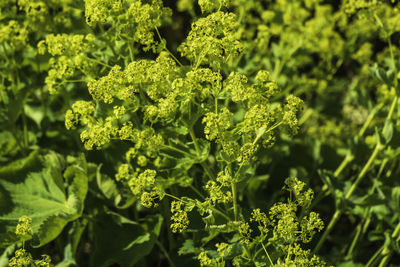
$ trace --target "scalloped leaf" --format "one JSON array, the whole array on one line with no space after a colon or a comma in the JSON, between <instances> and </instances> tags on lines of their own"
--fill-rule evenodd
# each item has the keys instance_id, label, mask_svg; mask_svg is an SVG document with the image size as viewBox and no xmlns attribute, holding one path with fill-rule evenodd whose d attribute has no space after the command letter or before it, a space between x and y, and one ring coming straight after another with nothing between
<instances>
[{"instance_id":1,"label":"scalloped leaf","mask_svg":"<svg viewBox=\"0 0 400 267\"><path fill-rule=\"evenodd\" d=\"M159 235L163 219L161 215L148 216L140 223L132 221L114 212L106 212L109 214L104 214L98 217L98 219L94 225L95 239L95 248L92 259L91 266L102 267L111 265L115 263L122 267L128 267L132 266L151 252Z\"/></svg>"},{"instance_id":2,"label":"scalloped leaf","mask_svg":"<svg viewBox=\"0 0 400 267\"><path fill-rule=\"evenodd\" d=\"M28 216L32 218L32 228L35 239L34 246L41 246L51 241L57 237L68 222L72 221L80 217L83 210L83 204L88 188L88 181L85 166L82 167L80 162L75 162L75 164L67 168L70 179L67 186L64 185L64 180L62 176L62 170L65 164L63 159L55 153L51 153L40 157L44 166L40 172L30 172L24 177L17 174L23 175L26 171L27 162L32 162L32 156L27 157L30 160L21 161L20 168L7 166L0 171L0 207L8 207L0 211L0 245L5 246L19 241L14 233L18 218L24 215Z\"/></svg>"}]
</instances>

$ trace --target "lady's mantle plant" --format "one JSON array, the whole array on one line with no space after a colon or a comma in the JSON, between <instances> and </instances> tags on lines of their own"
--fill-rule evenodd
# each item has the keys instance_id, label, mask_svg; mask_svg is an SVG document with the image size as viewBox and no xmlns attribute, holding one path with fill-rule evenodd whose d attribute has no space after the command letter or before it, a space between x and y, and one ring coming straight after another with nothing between
<instances>
[{"instance_id":1,"label":"lady's mantle plant","mask_svg":"<svg viewBox=\"0 0 400 267\"><path fill-rule=\"evenodd\" d=\"M105 75L90 80L87 85L92 101L77 100L66 113L65 124L68 129L75 129L78 125L82 126L81 139L86 149L101 149L114 140L121 140L129 147L125 154L125 163L120 164L115 178L147 208L158 208L162 214L170 214L170 230L175 233L183 233L189 239L181 249L181 253L195 253L202 266L221 266L228 261L237 266L251 265L280 264L287 266L320 266L324 264L315 256L300 247L300 243L308 243L314 234L324 227L317 213L307 211L314 195L311 190L304 190L304 183L295 178L287 178L285 189L291 193L287 203L277 203L266 213L256 208L249 214L243 205L244 189L258 166L257 154L270 148L283 135L292 135L298 132L297 112L302 108L302 102L298 97L290 95L284 99L279 98L279 87L267 70L261 70L253 75L245 75L238 66L240 58L246 51L238 18L235 14L223 11L223 7L230 6L226 1L198 1L205 14L193 23L187 37L177 48L183 58L181 63L167 48L166 40L162 38L158 28L169 22L171 17L171 10L163 6L161 1L105 1L87 0L85 4L86 22L94 29L112 26L102 37L105 42L120 40L126 43L127 55L114 55L118 60L108 62L104 69ZM85 46L75 49L62 39L71 37L49 36L44 43L51 54L56 57L65 51L82 54ZM101 41L89 35L72 37L79 43L86 42L90 45ZM75 64L62 56L54 60L62 65L64 70ZM61 77L49 72L48 83ZM169 203L170 209L165 211L165 203ZM152 51L150 58L146 55L145 51Z\"/></svg>"}]
</instances>

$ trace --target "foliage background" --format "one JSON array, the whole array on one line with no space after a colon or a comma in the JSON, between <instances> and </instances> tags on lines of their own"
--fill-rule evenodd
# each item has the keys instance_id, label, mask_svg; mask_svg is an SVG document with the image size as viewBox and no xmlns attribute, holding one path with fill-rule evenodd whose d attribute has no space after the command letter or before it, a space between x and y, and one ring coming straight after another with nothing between
<instances>
[{"instance_id":1,"label":"foliage background","mask_svg":"<svg viewBox=\"0 0 400 267\"><path fill-rule=\"evenodd\" d=\"M220 209L234 222L248 222L257 208L267 213L275 203L294 201L282 189L286 177L297 177L315 192L311 206L297 209L294 217L303 218L311 210L316 211L325 223L325 229L315 234L312 241L301 246L316 254L330 266L393 266L399 262L400 200L399 169L399 82L400 8L397 1L342 0L210 1L181 0L177 1L45 0L24 1L2 0L0 4L0 224L1 265L6 266L22 243L35 259L45 252L56 266L165 266L207 265L199 256L204 250L214 266L231 266L244 252L243 237L238 229L213 231L205 226L227 223L217 215L201 214L198 210ZM253 260L239 262L244 266L270 266L267 256L257 252L265 242L275 264L300 266L300 254L292 259L282 247L288 244L260 234L261 240L254 237L249 250ZM221 192L206 188L208 172L215 176L229 165L246 181L233 180L236 189L230 192L238 199L219 203ZM128 178L139 177L148 167L162 173L155 186L146 184L135 196ZM190 224L172 220L171 199L165 193L194 204L177 217L188 216ZM20 216L31 216L33 236L24 241L14 233ZM133 134L128 122L148 127L142 135ZM243 149L249 140L266 142L251 152ZM215 244L230 243L230 254L222 256ZM232 155L225 155L229 141L240 145ZM303 108L287 101L290 94L304 101ZM223 111L222 106L228 108L227 116L213 117L207 113ZM214 201L199 203L196 191ZM183 230L179 235L170 230L174 222ZM143 199L143 192L152 194L150 204ZM301 263L305 266L319 266L308 259ZM250 153L249 163L242 164L245 153ZM171 83L179 78L185 82L185 86ZM229 200L228 189L221 190ZM283 123L270 131L280 119ZM250 111L258 104L262 109ZM231 76L233 72L244 76Z\"/></svg>"}]
</instances>

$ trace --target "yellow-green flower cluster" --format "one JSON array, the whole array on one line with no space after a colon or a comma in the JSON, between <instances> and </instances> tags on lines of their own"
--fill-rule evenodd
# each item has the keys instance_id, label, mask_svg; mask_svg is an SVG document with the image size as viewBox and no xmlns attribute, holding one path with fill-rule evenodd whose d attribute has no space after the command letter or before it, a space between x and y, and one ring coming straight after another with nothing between
<instances>
[{"instance_id":1,"label":"yellow-green flower cluster","mask_svg":"<svg viewBox=\"0 0 400 267\"><path fill-rule=\"evenodd\" d=\"M251 214L251 218L250 220L251 222L255 222L258 224L258 228L260 232L264 235L266 235L269 233L269 229L268 228L271 224L270 219L269 221L268 216L259 209L254 209Z\"/></svg>"},{"instance_id":2,"label":"yellow-green flower cluster","mask_svg":"<svg viewBox=\"0 0 400 267\"><path fill-rule=\"evenodd\" d=\"M244 101L248 99L252 98L254 92L247 85L248 80L246 76L237 72L232 72L224 82L224 89L231 94L231 97L232 101L237 102Z\"/></svg>"},{"instance_id":3,"label":"yellow-green flower cluster","mask_svg":"<svg viewBox=\"0 0 400 267\"><path fill-rule=\"evenodd\" d=\"M24 249L18 249L15 253L14 257L13 257L9 260L8 265L10 267L25 267L29 266L46 267L50 267L51 265L51 260L50 256L46 255L42 255L42 259L38 260L34 260L30 253L28 252Z\"/></svg>"},{"instance_id":4,"label":"yellow-green flower cluster","mask_svg":"<svg viewBox=\"0 0 400 267\"><path fill-rule=\"evenodd\" d=\"M75 35L61 34L53 35L55 34L47 34L45 40L40 41L38 44L38 52L41 54L45 54L47 50L52 56L49 61L51 67L49 70L45 81L51 94L55 94L57 91L57 86L67 79L72 77L77 69L85 73L89 72L93 65L87 56L88 49L92 47L95 38L91 33L85 36L79 34Z\"/></svg>"},{"instance_id":5,"label":"yellow-green flower cluster","mask_svg":"<svg viewBox=\"0 0 400 267\"><path fill-rule=\"evenodd\" d=\"M200 6L202 13L209 13L222 8L223 7L228 7L230 3L230 0L198 0L198 5Z\"/></svg>"},{"instance_id":6,"label":"yellow-green flower cluster","mask_svg":"<svg viewBox=\"0 0 400 267\"><path fill-rule=\"evenodd\" d=\"M367 0L345 0L343 4L345 12L349 14L353 14L361 10L363 10L375 7L380 4L381 1L379 0L371 0L373 1Z\"/></svg>"},{"instance_id":7,"label":"yellow-green flower cluster","mask_svg":"<svg viewBox=\"0 0 400 267\"><path fill-rule=\"evenodd\" d=\"M240 241L241 242L244 244L246 244L250 243L251 239L252 239L251 234L253 231L250 227L249 223L245 222L243 222L239 225L238 230L238 232L241 238Z\"/></svg>"},{"instance_id":8,"label":"yellow-green flower cluster","mask_svg":"<svg viewBox=\"0 0 400 267\"><path fill-rule=\"evenodd\" d=\"M65 125L67 129L74 129L76 125L80 122L81 122L86 125L91 123L93 118L92 116L95 110L95 104L89 101L85 101L79 100L81 101L77 101L72 105L72 109L68 110L67 111L65 117Z\"/></svg>"},{"instance_id":9,"label":"yellow-green flower cluster","mask_svg":"<svg viewBox=\"0 0 400 267\"><path fill-rule=\"evenodd\" d=\"M109 22L111 16L120 13L123 9L122 1L106 0L85 0L85 15L87 24L94 27L97 23L102 24Z\"/></svg>"},{"instance_id":10,"label":"yellow-green flower cluster","mask_svg":"<svg viewBox=\"0 0 400 267\"><path fill-rule=\"evenodd\" d=\"M296 214L299 207L308 208L310 205L313 198L313 193L312 189L304 190L305 184L296 178L288 178L285 182L286 186L284 188L290 192L295 197L295 201L289 199L289 203L275 203L269 212L269 218L273 227L273 236L271 240L276 241L280 241L287 244L297 242L301 240L304 243L310 242L315 233L321 231L325 225L317 213L311 212L309 215L299 219Z\"/></svg>"},{"instance_id":11,"label":"yellow-green flower cluster","mask_svg":"<svg viewBox=\"0 0 400 267\"><path fill-rule=\"evenodd\" d=\"M44 1L30 0L19 0L18 3L20 10L24 10L27 17L29 21L30 20L31 27L36 27L40 25L41 26L45 25L46 20L49 15L48 7Z\"/></svg>"},{"instance_id":12,"label":"yellow-green flower cluster","mask_svg":"<svg viewBox=\"0 0 400 267\"><path fill-rule=\"evenodd\" d=\"M305 184L305 183L301 181L296 178L287 178L285 181L286 186L284 188L288 191L294 194L295 200L295 201L298 205L302 207L307 208L310 206L312 201L314 197L314 193L312 189L310 189L304 190Z\"/></svg>"},{"instance_id":13,"label":"yellow-green flower cluster","mask_svg":"<svg viewBox=\"0 0 400 267\"><path fill-rule=\"evenodd\" d=\"M225 266L225 262L224 257L228 255L230 252L232 248L232 246L226 243L217 243L215 246L217 250L218 256L211 258L208 255L207 251L201 251L197 258L199 260L200 266L214 266L216 267L221 266Z\"/></svg>"},{"instance_id":14,"label":"yellow-green flower cluster","mask_svg":"<svg viewBox=\"0 0 400 267\"><path fill-rule=\"evenodd\" d=\"M135 41L143 45L145 51L151 49L156 42L154 36L154 29L162 25L163 21L167 20L171 17L172 13L171 9L164 7L162 0L151 0L150 3L145 4L140 1L134 1L130 6L127 12L127 14L129 21L133 22L136 27L133 38Z\"/></svg>"},{"instance_id":15,"label":"yellow-green flower cluster","mask_svg":"<svg viewBox=\"0 0 400 267\"><path fill-rule=\"evenodd\" d=\"M117 97L122 100L130 98L139 90L129 83L127 72L121 71L121 66L115 65L110 71L107 76L102 77L98 80L93 80L88 83L88 88L90 93L95 100L100 100L106 103L114 103L114 97Z\"/></svg>"},{"instance_id":16,"label":"yellow-green flower cluster","mask_svg":"<svg viewBox=\"0 0 400 267\"><path fill-rule=\"evenodd\" d=\"M115 120L111 117L108 117L104 120L101 119L95 122L97 123L90 124L88 129L83 130L80 135L80 137L84 145L87 150L91 150L95 147L99 148L110 142L111 137L118 135L118 127L114 125Z\"/></svg>"},{"instance_id":17,"label":"yellow-green flower cluster","mask_svg":"<svg viewBox=\"0 0 400 267\"><path fill-rule=\"evenodd\" d=\"M217 114L213 112L210 112L205 115L202 121L205 126L204 127L204 132L207 139L212 141L213 140L217 139L217 141L221 141L224 140L224 135L227 130L231 127L230 119L232 115L228 109L224 107L221 112Z\"/></svg>"},{"instance_id":18,"label":"yellow-green flower cluster","mask_svg":"<svg viewBox=\"0 0 400 267\"><path fill-rule=\"evenodd\" d=\"M51 34L47 34L45 40L40 41L38 44L38 49L39 53L43 54L47 51L53 56L59 56L63 55L68 56L73 56L82 52L85 51L88 45L87 41L93 41L95 37L90 34L86 36L79 34L74 35L62 34L56 34L58 35Z\"/></svg>"},{"instance_id":19,"label":"yellow-green flower cluster","mask_svg":"<svg viewBox=\"0 0 400 267\"><path fill-rule=\"evenodd\" d=\"M286 186L283 188L290 192L297 200L293 202L290 198L288 203L276 202L269 210L268 214L263 212L259 209L254 209L251 214L250 223L254 223L260 233L256 236L252 235L253 230L248 222L242 221L238 227L237 231L240 237L240 242L247 246L250 244L263 246L263 250L267 245L270 249L273 247L279 251L283 252L285 256L283 259L278 258L278 264L288 264L283 266L298 266L289 264L295 262L296 263L305 262L316 263L320 260L315 256L310 257L310 252L302 249L298 244L301 242L306 243L310 242L314 235L323 229L324 225L318 214L314 212L310 212L309 214L299 218L297 215L300 207L308 208L314 192L310 190L304 190L305 184L296 178L288 178L285 182ZM240 256L236 261L241 262ZM303 265L306 266L320 266L318 265Z\"/></svg>"},{"instance_id":20,"label":"yellow-green flower cluster","mask_svg":"<svg viewBox=\"0 0 400 267\"><path fill-rule=\"evenodd\" d=\"M25 26L21 25L18 21L14 20L9 20L8 24L2 25L4 24L0 24L0 44L6 44L11 47L12 50L20 50L24 48L27 44L28 40L28 33L29 33Z\"/></svg>"},{"instance_id":21,"label":"yellow-green flower cluster","mask_svg":"<svg viewBox=\"0 0 400 267\"><path fill-rule=\"evenodd\" d=\"M35 265L41 267L50 267L51 265L51 260L50 256L49 256L45 254L43 256L42 254L42 259L38 260L35 260Z\"/></svg>"},{"instance_id":22,"label":"yellow-green flower cluster","mask_svg":"<svg viewBox=\"0 0 400 267\"><path fill-rule=\"evenodd\" d=\"M163 6L162 0L158 0L140 1L142 0L126 1L98 0L85 0L85 14L87 24L93 27L97 25L112 24L118 25L118 30L129 39L144 46L144 50L146 51L152 48L155 50L156 39L154 35L154 31L170 18L172 14L171 9Z\"/></svg>"},{"instance_id":23,"label":"yellow-green flower cluster","mask_svg":"<svg viewBox=\"0 0 400 267\"><path fill-rule=\"evenodd\" d=\"M239 25L233 13L225 13L221 11L218 11L198 20L192 24L192 28L185 42L182 43L178 50L186 57L197 66L206 63L216 67L219 67L221 63L226 63L241 53L243 49L238 32L238 27Z\"/></svg>"},{"instance_id":24,"label":"yellow-green flower cluster","mask_svg":"<svg viewBox=\"0 0 400 267\"><path fill-rule=\"evenodd\" d=\"M171 229L173 233L182 232L187 229L188 226L190 222L189 221L187 212L185 209L185 204L181 201L173 201L171 204L171 214L172 212L171 220L172 222L170 226Z\"/></svg>"},{"instance_id":25,"label":"yellow-green flower cluster","mask_svg":"<svg viewBox=\"0 0 400 267\"><path fill-rule=\"evenodd\" d=\"M29 266L33 263L33 259L30 253L28 252L24 249L18 249L15 253L14 257L10 259L8 265L11 267L22 267Z\"/></svg>"},{"instance_id":26,"label":"yellow-green flower cluster","mask_svg":"<svg viewBox=\"0 0 400 267\"><path fill-rule=\"evenodd\" d=\"M83 10L77 8L75 2L70 0L56 1L32 0L18 0L18 7L19 11L23 11L26 23L29 28L35 31L54 31L56 27L71 28L73 19L82 16Z\"/></svg>"},{"instance_id":27,"label":"yellow-green flower cluster","mask_svg":"<svg viewBox=\"0 0 400 267\"><path fill-rule=\"evenodd\" d=\"M20 237L21 239L25 239L28 237L32 236L32 228L31 230L32 219L26 216L19 217L18 224L15 231L16 235Z\"/></svg>"},{"instance_id":28,"label":"yellow-green flower cluster","mask_svg":"<svg viewBox=\"0 0 400 267\"><path fill-rule=\"evenodd\" d=\"M155 170L147 169L145 171L139 174L132 175L128 183L130 188L133 195L140 196L140 199L143 206L148 207L156 206L157 204L155 203L156 199L163 199L163 190L156 183L156 176L157 174Z\"/></svg>"},{"instance_id":29,"label":"yellow-green flower cluster","mask_svg":"<svg viewBox=\"0 0 400 267\"><path fill-rule=\"evenodd\" d=\"M185 81L186 82L185 86L192 88L192 91L199 95L200 100L205 100L211 95L215 96L220 92L222 76L219 72L215 72L208 68L197 68L199 69L192 70L187 73Z\"/></svg>"},{"instance_id":30,"label":"yellow-green flower cluster","mask_svg":"<svg viewBox=\"0 0 400 267\"><path fill-rule=\"evenodd\" d=\"M309 250L305 250L301 248L299 244L295 243L294 244L288 245L283 248L284 253L285 252L286 256L279 266L286 267L301 266L318 267L322 267L327 266L325 262L319 259L320 258L315 255L311 255L313 254Z\"/></svg>"},{"instance_id":31,"label":"yellow-green flower cluster","mask_svg":"<svg viewBox=\"0 0 400 267\"><path fill-rule=\"evenodd\" d=\"M289 95L286 99L287 103L284 108L283 122L288 126L292 133L292 134L296 134L298 131L298 125L297 112L301 109L303 105L303 101L299 98L295 96L291 95Z\"/></svg>"},{"instance_id":32,"label":"yellow-green flower cluster","mask_svg":"<svg viewBox=\"0 0 400 267\"><path fill-rule=\"evenodd\" d=\"M299 239L298 235L299 223L297 217L297 206L293 203L276 203L269 209L269 216L271 223L273 226L273 236L270 240L278 243L289 244L295 242Z\"/></svg>"},{"instance_id":33,"label":"yellow-green flower cluster","mask_svg":"<svg viewBox=\"0 0 400 267\"><path fill-rule=\"evenodd\" d=\"M14 256L8 261L8 266L13 267L41 266L42 267L50 267L51 258L47 255L42 255L42 259L38 260L34 260L31 254L22 248L15 251ZM18 223L16 227L15 233L24 244L26 240L31 238L33 234L31 226L32 222L31 218L27 216L23 216L18 219Z\"/></svg>"}]
</instances>

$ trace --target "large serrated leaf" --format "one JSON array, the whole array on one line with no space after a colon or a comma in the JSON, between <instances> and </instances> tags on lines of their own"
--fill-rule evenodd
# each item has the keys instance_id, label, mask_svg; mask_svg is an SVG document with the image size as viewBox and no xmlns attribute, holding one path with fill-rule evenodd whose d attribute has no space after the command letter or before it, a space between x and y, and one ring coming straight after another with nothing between
<instances>
[{"instance_id":1,"label":"large serrated leaf","mask_svg":"<svg viewBox=\"0 0 400 267\"><path fill-rule=\"evenodd\" d=\"M95 250L92 259L91 266L101 267L105 266L109 266L114 263L118 263L122 267L128 267L133 266L141 259L150 253L160 232L161 225L163 220L160 215L148 216L144 221L140 223L132 221L116 213L110 212L106 215L102 215L94 226L94 232L97 233L95 237Z\"/></svg>"},{"instance_id":2,"label":"large serrated leaf","mask_svg":"<svg viewBox=\"0 0 400 267\"><path fill-rule=\"evenodd\" d=\"M84 169L73 166L67 167L70 168L76 167L75 170L70 172L72 178L69 186L65 188L62 176L62 171L64 163L63 159L55 153L50 153L41 158L44 163L44 168L40 171L30 172L25 176L18 176L24 174L29 162L33 161L32 155L25 160L21 161L19 165L12 167L10 166L0 169L0 206L8 208L0 210L0 245L4 246L18 241L14 233L18 218L25 215L32 218L32 228L35 238L34 246L41 246L51 241L58 236L67 223L78 218L81 214L83 210L83 204L87 191L87 177Z\"/></svg>"}]
</instances>

